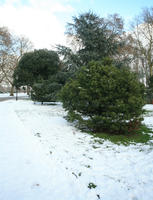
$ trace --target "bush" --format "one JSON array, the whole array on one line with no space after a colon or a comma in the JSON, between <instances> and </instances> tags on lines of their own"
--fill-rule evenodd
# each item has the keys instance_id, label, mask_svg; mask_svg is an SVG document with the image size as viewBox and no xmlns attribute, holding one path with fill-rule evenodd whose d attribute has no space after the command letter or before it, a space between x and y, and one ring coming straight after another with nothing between
<instances>
[{"instance_id":1,"label":"bush","mask_svg":"<svg viewBox=\"0 0 153 200\"><path fill-rule=\"evenodd\" d=\"M37 83L35 83L32 87L31 98L33 101L44 102L56 102L58 99L58 93L63 85L64 85L68 78L69 74L70 73L60 71L59 72L53 75L48 79L50 80L42 80Z\"/></svg>"},{"instance_id":2,"label":"bush","mask_svg":"<svg viewBox=\"0 0 153 200\"><path fill-rule=\"evenodd\" d=\"M112 65L108 62L90 62L86 67L82 67L80 71L77 74L75 79L70 81L65 85L61 91L60 96L63 103L63 106L68 112L67 120L75 121L78 126L83 129L87 129L96 132L100 132L123 133L130 132L138 128L141 123L143 110L142 108L144 104L144 85L138 81L137 77L135 74L124 68L123 69L119 69Z\"/></svg>"},{"instance_id":3,"label":"bush","mask_svg":"<svg viewBox=\"0 0 153 200\"><path fill-rule=\"evenodd\" d=\"M55 82L50 83L49 81L43 81L39 83L35 83L32 88L31 97L32 100L34 101L43 102L41 103L46 102L56 102L57 100L57 91L59 91L61 87L61 85Z\"/></svg>"},{"instance_id":4,"label":"bush","mask_svg":"<svg viewBox=\"0 0 153 200\"><path fill-rule=\"evenodd\" d=\"M47 80L49 79L49 77L57 73L60 69L60 62L58 54L54 51L50 51L46 49L41 49L37 50L33 50L35 51L25 53L21 58L13 74L14 80L13 82L15 86L23 86L27 85L32 87L34 83L38 83L38 82L40 79Z\"/></svg>"}]
</instances>

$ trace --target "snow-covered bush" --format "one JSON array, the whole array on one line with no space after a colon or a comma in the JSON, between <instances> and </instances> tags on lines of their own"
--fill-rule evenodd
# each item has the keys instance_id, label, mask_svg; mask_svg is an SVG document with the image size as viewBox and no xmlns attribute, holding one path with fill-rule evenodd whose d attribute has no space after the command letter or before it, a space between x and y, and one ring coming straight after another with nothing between
<instances>
[{"instance_id":1,"label":"snow-covered bush","mask_svg":"<svg viewBox=\"0 0 153 200\"><path fill-rule=\"evenodd\" d=\"M68 82L64 87L61 92L60 96L63 103L64 108L68 110L68 114L67 118L72 121L74 121L80 126L96 132L126 133L133 130L139 127L141 123L143 110L142 108L144 104L144 85L139 82L135 74L124 68L120 69L116 67L111 65L111 62L93 62L95 61L89 63L86 67L82 67L80 71L77 73L76 78Z\"/></svg>"}]
</instances>

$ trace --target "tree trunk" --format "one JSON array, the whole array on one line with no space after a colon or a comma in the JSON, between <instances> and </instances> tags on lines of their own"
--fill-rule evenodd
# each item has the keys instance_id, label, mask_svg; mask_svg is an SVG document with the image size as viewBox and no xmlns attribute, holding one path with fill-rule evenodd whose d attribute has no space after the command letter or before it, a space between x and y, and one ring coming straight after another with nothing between
<instances>
[{"instance_id":1,"label":"tree trunk","mask_svg":"<svg viewBox=\"0 0 153 200\"><path fill-rule=\"evenodd\" d=\"M30 95L30 86L27 86L27 95Z\"/></svg>"},{"instance_id":2,"label":"tree trunk","mask_svg":"<svg viewBox=\"0 0 153 200\"><path fill-rule=\"evenodd\" d=\"M12 86L11 85L10 96L14 96L14 86Z\"/></svg>"}]
</instances>

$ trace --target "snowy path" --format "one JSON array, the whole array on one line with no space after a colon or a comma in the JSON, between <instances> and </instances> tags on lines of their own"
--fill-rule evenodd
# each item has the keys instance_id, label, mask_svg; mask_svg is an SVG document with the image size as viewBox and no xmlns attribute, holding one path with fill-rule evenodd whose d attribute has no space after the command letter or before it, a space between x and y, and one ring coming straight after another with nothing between
<instances>
[{"instance_id":1,"label":"snowy path","mask_svg":"<svg viewBox=\"0 0 153 200\"><path fill-rule=\"evenodd\" d=\"M127 147L120 145L118 146L106 141L102 144L96 143L92 137L84 133L81 133L65 121L63 117L65 113L61 105L49 106L34 105L31 101L20 101L16 102L12 100L0 103L0 157L0 200L64 200L95 200L99 199L106 200L153 200L153 152L149 145L131 145ZM145 119L149 125L153 124L153 115ZM89 183L93 183L98 187L90 189L88 187Z\"/></svg>"},{"instance_id":2,"label":"snowy path","mask_svg":"<svg viewBox=\"0 0 153 200\"><path fill-rule=\"evenodd\" d=\"M45 152L39 142L35 140L34 136L30 135L13 111L12 106L10 101L10 106L8 102L6 108L5 105L6 103L0 103L0 112L1 110L0 121L1 125L0 130L1 137L0 144L1 149L0 154L0 200L17 200L42 199L51 200L51 194L54 200L54 195L60 199L61 195L58 191L58 187L69 187L69 185L65 185L67 177L60 169L57 165L57 163L48 158ZM57 176L61 177L59 182L55 181Z\"/></svg>"},{"instance_id":3,"label":"snowy path","mask_svg":"<svg viewBox=\"0 0 153 200\"><path fill-rule=\"evenodd\" d=\"M2 94L4 93L0 93L0 102L8 100L15 99L17 98L21 100L21 99L24 100L28 99L29 97L27 94L23 93L18 93L16 97L16 93L14 93L14 96L10 96L10 95L11 94L7 93Z\"/></svg>"}]
</instances>

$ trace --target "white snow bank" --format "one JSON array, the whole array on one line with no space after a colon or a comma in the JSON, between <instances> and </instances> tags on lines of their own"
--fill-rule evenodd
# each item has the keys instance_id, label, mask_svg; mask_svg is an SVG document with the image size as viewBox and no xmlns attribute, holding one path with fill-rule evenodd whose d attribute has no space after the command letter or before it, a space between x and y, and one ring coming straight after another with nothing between
<instances>
[{"instance_id":1,"label":"white snow bank","mask_svg":"<svg viewBox=\"0 0 153 200\"><path fill-rule=\"evenodd\" d=\"M145 116L145 120L144 121L147 126L153 129L153 104L148 104L144 106L144 109L148 111L149 111Z\"/></svg>"},{"instance_id":2,"label":"white snow bank","mask_svg":"<svg viewBox=\"0 0 153 200\"><path fill-rule=\"evenodd\" d=\"M54 200L95 200L99 199L106 200L153 200L153 149L148 145L143 145L139 144L126 147L122 145L118 146L106 141L103 144L95 143L94 138L85 133L82 133L67 123L63 116L65 116L65 112L60 105L48 106L35 105L30 101L15 101L11 100L6 102L0 102L0 145L1 149L0 154L0 200ZM89 183L94 183L97 187L93 190L88 188ZM153 123L153 116L150 116L150 123Z\"/></svg>"},{"instance_id":3,"label":"white snow bank","mask_svg":"<svg viewBox=\"0 0 153 200\"><path fill-rule=\"evenodd\" d=\"M13 96L10 96L10 93L0 93L0 97L11 97ZM17 93L18 96L21 97L19 96L23 97L27 97L29 96L25 93ZM16 96L16 93L14 93L14 96Z\"/></svg>"},{"instance_id":4,"label":"white snow bank","mask_svg":"<svg viewBox=\"0 0 153 200\"><path fill-rule=\"evenodd\" d=\"M24 200L41 199L50 200L52 195L53 197L56 193L56 198L60 199L62 195L58 192L58 188L61 187L69 188L69 182L67 185L67 176L68 176L60 166L54 159L50 159L50 155L44 150L41 144L36 138L28 132L16 115L11 104L15 102L10 102L6 103L0 103L0 113L1 111L0 120L1 124L0 128L0 132L1 136L0 143L1 150L0 151L0 200ZM57 181L57 177L60 177L60 182Z\"/></svg>"}]
</instances>

